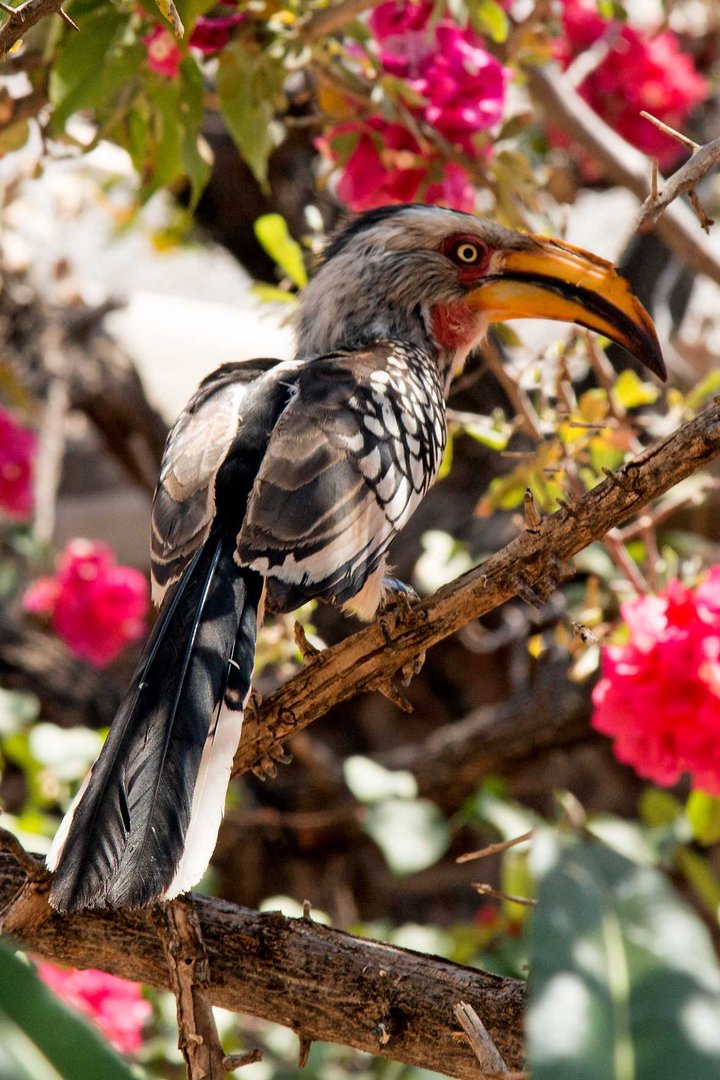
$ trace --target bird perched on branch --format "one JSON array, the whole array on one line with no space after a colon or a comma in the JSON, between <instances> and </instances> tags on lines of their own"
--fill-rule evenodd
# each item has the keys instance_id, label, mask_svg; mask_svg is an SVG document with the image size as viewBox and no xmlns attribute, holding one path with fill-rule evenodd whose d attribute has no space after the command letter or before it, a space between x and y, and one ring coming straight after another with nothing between
<instances>
[{"instance_id":1,"label":"bird perched on branch","mask_svg":"<svg viewBox=\"0 0 720 1080\"><path fill-rule=\"evenodd\" d=\"M428 206L410 205L373 210L355 219L330 241L320 268L301 298L295 359L283 362L267 359L223 366L205 379L168 436L152 512L152 575L160 612L135 675L99 757L60 826L47 863L54 872L50 900L62 912L97 906L137 906L183 893L201 878L214 848L251 679L257 628L264 610L286 613L314 597L348 606L370 619L386 595L386 550L435 479L446 442L445 400L453 378L492 322L531 316L579 323L623 345L661 378L666 373L652 321L610 263L563 243L518 233L461 213Z\"/></svg>"}]
</instances>

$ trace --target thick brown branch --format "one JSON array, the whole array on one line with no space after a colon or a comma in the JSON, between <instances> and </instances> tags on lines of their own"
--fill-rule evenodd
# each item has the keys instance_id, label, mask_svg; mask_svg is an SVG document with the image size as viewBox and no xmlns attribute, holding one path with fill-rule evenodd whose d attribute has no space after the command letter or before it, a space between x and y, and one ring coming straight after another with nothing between
<instances>
[{"instance_id":1,"label":"thick brown branch","mask_svg":"<svg viewBox=\"0 0 720 1080\"><path fill-rule=\"evenodd\" d=\"M192 901L210 967L206 994L213 1004L279 1023L294 1029L302 1040L335 1042L467 1080L478 1080L477 1062L470 1045L453 1037L459 1029L452 1012L460 1001L471 1004L510 1069L522 1067L522 1027L523 983L374 941L361 939L302 918L289 919L276 912L260 913L215 900L195 896ZM68 917L50 916L39 928L15 930L21 947L53 961L79 967L93 967L163 988L173 988L165 953L163 920L143 910L98 912ZM0 912L20 892L26 873L11 854L0 851Z\"/></svg>"},{"instance_id":2,"label":"thick brown branch","mask_svg":"<svg viewBox=\"0 0 720 1080\"><path fill-rule=\"evenodd\" d=\"M649 160L608 126L579 95L568 78L556 66L529 69L527 73L529 87L534 100L543 108L549 121L589 151L602 164L611 181L626 186L642 203L651 196ZM686 204L676 202L667 206L655 225L655 229L665 242L686 265L720 284L720 261L714 249L700 232L694 214Z\"/></svg>"},{"instance_id":3,"label":"thick brown branch","mask_svg":"<svg viewBox=\"0 0 720 1080\"><path fill-rule=\"evenodd\" d=\"M536 530L524 530L516 539L484 563L412 609L410 614L385 617L383 628L376 623L323 652L247 717L234 767L235 773L246 770L262 759L267 762L280 751L284 739L326 713L331 706L384 683L427 648L515 596L532 597L534 589L546 593L565 571L563 563L591 543L604 537L608 531L626 522L632 515L720 454L720 397L702 414L630 461L574 504L544 518Z\"/></svg>"},{"instance_id":4,"label":"thick brown branch","mask_svg":"<svg viewBox=\"0 0 720 1080\"><path fill-rule=\"evenodd\" d=\"M0 60L8 54L12 48L30 28L46 17L52 14L62 14L62 5L65 0L27 0L14 9L4 4L3 9L8 16L0 27Z\"/></svg>"}]
</instances>

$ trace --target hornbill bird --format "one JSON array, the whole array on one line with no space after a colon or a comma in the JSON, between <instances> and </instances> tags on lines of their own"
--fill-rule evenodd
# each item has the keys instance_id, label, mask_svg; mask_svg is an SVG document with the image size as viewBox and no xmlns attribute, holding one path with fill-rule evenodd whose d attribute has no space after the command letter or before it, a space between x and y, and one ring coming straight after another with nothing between
<instances>
[{"instance_id":1,"label":"hornbill bird","mask_svg":"<svg viewBox=\"0 0 720 1080\"><path fill-rule=\"evenodd\" d=\"M61 824L47 862L53 873L50 901L61 912L99 906L139 906L185 892L202 877L214 848L251 679L257 628L264 611L287 612L314 598L349 606L370 619L386 596L387 549L435 479L446 442L446 398L453 378L492 322L522 317L569 321L597 331L625 347L663 379L666 371L652 321L611 263L562 242L516 232L462 213L432 206L406 205L372 210L352 220L331 240L317 273L304 292L297 320L297 350L291 361L264 359L224 365L203 381L168 436L152 511L152 578L160 613L100 755Z\"/></svg>"}]
</instances>

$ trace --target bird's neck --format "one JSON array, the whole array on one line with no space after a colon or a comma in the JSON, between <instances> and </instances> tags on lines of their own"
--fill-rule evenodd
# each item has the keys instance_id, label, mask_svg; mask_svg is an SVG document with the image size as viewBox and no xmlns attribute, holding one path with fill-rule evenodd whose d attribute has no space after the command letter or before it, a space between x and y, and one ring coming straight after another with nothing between
<instances>
[{"instance_id":1,"label":"bird's neck","mask_svg":"<svg viewBox=\"0 0 720 1080\"><path fill-rule=\"evenodd\" d=\"M363 314L363 305L358 304L357 310L345 310L340 317L330 320L321 309L314 311L303 310L297 323L296 357L303 359L329 354L336 351L358 351L371 348L379 341L398 341L415 347L437 366L441 384L445 386L446 395L453 377L461 370L468 352L473 343L473 336L458 326L458 320L450 313L435 326L435 317L428 317L418 308L410 314L391 308L376 310L370 318Z\"/></svg>"}]
</instances>

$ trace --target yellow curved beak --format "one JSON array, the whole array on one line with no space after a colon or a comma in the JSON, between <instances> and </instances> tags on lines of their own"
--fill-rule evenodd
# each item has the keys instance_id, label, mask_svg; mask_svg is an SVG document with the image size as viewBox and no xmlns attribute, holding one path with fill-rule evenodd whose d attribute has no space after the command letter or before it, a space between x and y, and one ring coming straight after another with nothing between
<instances>
[{"instance_id":1,"label":"yellow curved beak","mask_svg":"<svg viewBox=\"0 0 720 1080\"><path fill-rule=\"evenodd\" d=\"M666 370L653 322L625 279L615 269L611 263L589 252L550 238L528 236L528 248L506 251L500 255L497 272L490 275L465 298L468 305L487 314L491 323L518 318L537 318L575 323L604 335L624 347L660 378L666 380Z\"/></svg>"}]
</instances>

